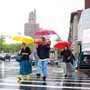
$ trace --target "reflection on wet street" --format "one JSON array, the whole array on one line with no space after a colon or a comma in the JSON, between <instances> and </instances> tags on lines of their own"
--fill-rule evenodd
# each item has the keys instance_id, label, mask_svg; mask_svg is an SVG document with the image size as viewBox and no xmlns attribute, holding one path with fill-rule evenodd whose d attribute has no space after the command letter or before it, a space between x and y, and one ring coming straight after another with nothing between
<instances>
[{"instance_id":1,"label":"reflection on wet street","mask_svg":"<svg viewBox=\"0 0 90 90\"><path fill-rule=\"evenodd\" d=\"M18 79L17 78L19 68L18 63L13 60L14 61L8 62L0 62L0 90L90 90L90 70L86 70L76 71L73 73L71 73L67 76L69 77L64 78L66 77L63 77L63 73L61 68L54 65L52 66L49 65L48 69L48 73L47 80L45 81L42 80L42 77L38 79L36 77L36 69L35 65L33 68L33 72L31 76L31 80L29 81L25 80L25 79L20 83L17 82Z\"/></svg>"}]
</instances>

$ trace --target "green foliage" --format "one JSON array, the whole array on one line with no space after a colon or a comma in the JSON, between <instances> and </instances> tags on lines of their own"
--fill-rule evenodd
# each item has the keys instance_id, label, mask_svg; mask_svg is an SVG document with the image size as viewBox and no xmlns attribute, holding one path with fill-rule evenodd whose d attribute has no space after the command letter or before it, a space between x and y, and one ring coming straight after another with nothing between
<instances>
[{"instance_id":1,"label":"green foliage","mask_svg":"<svg viewBox=\"0 0 90 90\"><path fill-rule=\"evenodd\" d=\"M61 41L61 39L59 35L55 40L56 42Z\"/></svg>"},{"instance_id":2,"label":"green foliage","mask_svg":"<svg viewBox=\"0 0 90 90\"><path fill-rule=\"evenodd\" d=\"M5 37L6 36L2 35L0 37L0 44L3 44L5 41Z\"/></svg>"},{"instance_id":3,"label":"green foliage","mask_svg":"<svg viewBox=\"0 0 90 90\"><path fill-rule=\"evenodd\" d=\"M22 45L20 43L16 43L16 44L3 44L2 47L1 47L1 45L0 45L0 48L2 48L3 52L9 52L9 53L18 52L20 49ZM30 44L30 45L28 45L32 51L35 46L35 44ZM3 47L3 48L2 48Z\"/></svg>"},{"instance_id":4,"label":"green foliage","mask_svg":"<svg viewBox=\"0 0 90 90\"><path fill-rule=\"evenodd\" d=\"M2 35L0 37L0 51L4 50L3 49L3 45L5 42L5 37L6 36Z\"/></svg>"},{"instance_id":5,"label":"green foliage","mask_svg":"<svg viewBox=\"0 0 90 90\"><path fill-rule=\"evenodd\" d=\"M37 45L34 43L30 44L29 45L29 46L31 50L32 52L35 47Z\"/></svg>"},{"instance_id":6,"label":"green foliage","mask_svg":"<svg viewBox=\"0 0 90 90\"><path fill-rule=\"evenodd\" d=\"M20 50L21 46L21 44L20 43L12 44L6 44L5 41L5 37L6 36L2 35L0 37L0 52L3 52L1 51L6 52L10 52L10 53L14 52L18 52ZM29 45L27 46L29 46L32 51L35 46L35 44L33 43Z\"/></svg>"},{"instance_id":7,"label":"green foliage","mask_svg":"<svg viewBox=\"0 0 90 90\"><path fill-rule=\"evenodd\" d=\"M3 51L6 52L18 52L20 50L21 44L17 44L19 43L15 44L4 44L4 46Z\"/></svg>"}]
</instances>

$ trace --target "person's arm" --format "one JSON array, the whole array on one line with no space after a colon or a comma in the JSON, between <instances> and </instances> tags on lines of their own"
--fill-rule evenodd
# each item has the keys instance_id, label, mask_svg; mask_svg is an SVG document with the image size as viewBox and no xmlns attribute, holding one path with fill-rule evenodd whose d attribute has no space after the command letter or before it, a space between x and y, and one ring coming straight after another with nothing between
<instances>
[{"instance_id":1,"label":"person's arm","mask_svg":"<svg viewBox=\"0 0 90 90\"><path fill-rule=\"evenodd\" d=\"M22 52L23 55L28 55L28 52Z\"/></svg>"},{"instance_id":2,"label":"person's arm","mask_svg":"<svg viewBox=\"0 0 90 90\"><path fill-rule=\"evenodd\" d=\"M28 55L32 54L31 53L31 50L28 46Z\"/></svg>"},{"instance_id":3,"label":"person's arm","mask_svg":"<svg viewBox=\"0 0 90 90\"><path fill-rule=\"evenodd\" d=\"M75 59L75 58L71 50L69 50L69 55L68 59Z\"/></svg>"},{"instance_id":4,"label":"person's arm","mask_svg":"<svg viewBox=\"0 0 90 90\"><path fill-rule=\"evenodd\" d=\"M18 53L18 54L22 54L22 48L21 48Z\"/></svg>"},{"instance_id":5,"label":"person's arm","mask_svg":"<svg viewBox=\"0 0 90 90\"><path fill-rule=\"evenodd\" d=\"M50 45L47 45L47 50L50 50Z\"/></svg>"},{"instance_id":6,"label":"person's arm","mask_svg":"<svg viewBox=\"0 0 90 90\"><path fill-rule=\"evenodd\" d=\"M38 46L37 49L37 55L39 58L40 52L40 46Z\"/></svg>"},{"instance_id":7,"label":"person's arm","mask_svg":"<svg viewBox=\"0 0 90 90\"><path fill-rule=\"evenodd\" d=\"M76 59L75 57L73 53L72 56L73 60L77 60Z\"/></svg>"}]
</instances>

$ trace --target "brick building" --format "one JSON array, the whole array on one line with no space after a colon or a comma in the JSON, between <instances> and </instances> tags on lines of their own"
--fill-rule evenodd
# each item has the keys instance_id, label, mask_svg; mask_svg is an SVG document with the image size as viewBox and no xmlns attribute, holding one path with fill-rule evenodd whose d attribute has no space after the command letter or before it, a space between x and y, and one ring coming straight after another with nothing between
<instances>
[{"instance_id":1,"label":"brick building","mask_svg":"<svg viewBox=\"0 0 90 90\"><path fill-rule=\"evenodd\" d=\"M24 28L24 34L28 36L35 37L34 35L36 31L37 32L39 30L40 30L39 24L37 23L36 22L36 10L35 10L31 12L30 12L29 16L28 21L29 22L25 23Z\"/></svg>"}]
</instances>

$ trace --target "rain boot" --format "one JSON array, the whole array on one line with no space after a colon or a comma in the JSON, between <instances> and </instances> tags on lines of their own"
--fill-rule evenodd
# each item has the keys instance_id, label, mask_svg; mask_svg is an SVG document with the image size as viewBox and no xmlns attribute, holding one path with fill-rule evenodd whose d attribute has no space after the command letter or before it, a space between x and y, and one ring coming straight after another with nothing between
<instances>
[{"instance_id":1,"label":"rain boot","mask_svg":"<svg viewBox=\"0 0 90 90\"><path fill-rule=\"evenodd\" d=\"M22 74L18 75L18 80L19 78L18 82L20 82L22 79L22 75L20 75Z\"/></svg>"},{"instance_id":2,"label":"rain boot","mask_svg":"<svg viewBox=\"0 0 90 90\"><path fill-rule=\"evenodd\" d=\"M30 80L30 75L29 73L26 77L27 80Z\"/></svg>"}]
</instances>

